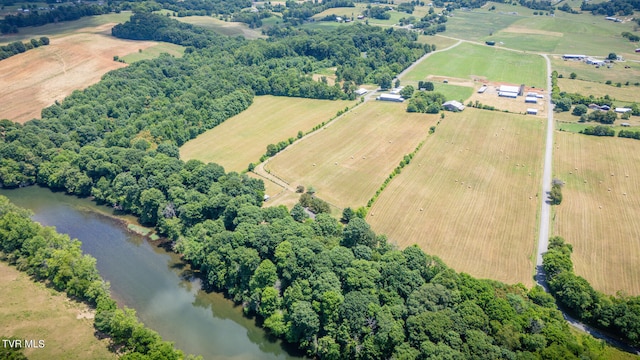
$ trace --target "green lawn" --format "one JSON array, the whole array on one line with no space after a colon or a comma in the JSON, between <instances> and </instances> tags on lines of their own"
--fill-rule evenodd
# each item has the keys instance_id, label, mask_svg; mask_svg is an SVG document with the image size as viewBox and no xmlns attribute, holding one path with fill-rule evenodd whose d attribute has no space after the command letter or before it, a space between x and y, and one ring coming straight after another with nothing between
<instances>
[{"instance_id":1,"label":"green lawn","mask_svg":"<svg viewBox=\"0 0 640 360\"><path fill-rule=\"evenodd\" d=\"M523 83L528 86L545 87L546 69L544 59L538 55L526 54L499 49L494 47L464 43L452 49L442 52L435 53L417 66L403 78L407 81L417 81L426 79L428 75L435 75L469 79L473 76L484 77L491 81L519 84Z\"/></svg>"},{"instance_id":2,"label":"green lawn","mask_svg":"<svg viewBox=\"0 0 640 360\"><path fill-rule=\"evenodd\" d=\"M160 44L153 46L142 51L137 52L129 54L121 58L127 63L133 63L138 61L152 59L156 58L163 53L167 53L176 57L181 57L184 53L185 47L169 43L160 43Z\"/></svg>"}]
</instances>

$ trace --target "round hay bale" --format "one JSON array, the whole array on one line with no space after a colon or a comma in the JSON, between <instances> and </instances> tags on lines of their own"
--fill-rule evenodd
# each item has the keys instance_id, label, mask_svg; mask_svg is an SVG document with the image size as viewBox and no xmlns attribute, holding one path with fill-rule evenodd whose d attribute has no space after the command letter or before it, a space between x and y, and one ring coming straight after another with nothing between
<instances>
[{"instance_id":1,"label":"round hay bale","mask_svg":"<svg viewBox=\"0 0 640 360\"><path fill-rule=\"evenodd\" d=\"M338 163L336 162L334 162L334 165L338 165Z\"/></svg>"},{"instance_id":2,"label":"round hay bale","mask_svg":"<svg viewBox=\"0 0 640 360\"><path fill-rule=\"evenodd\" d=\"M420 211L423 211L423 208L420 208Z\"/></svg>"},{"instance_id":3,"label":"round hay bale","mask_svg":"<svg viewBox=\"0 0 640 360\"><path fill-rule=\"evenodd\" d=\"M611 188L608 188L609 193L611 190Z\"/></svg>"}]
</instances>

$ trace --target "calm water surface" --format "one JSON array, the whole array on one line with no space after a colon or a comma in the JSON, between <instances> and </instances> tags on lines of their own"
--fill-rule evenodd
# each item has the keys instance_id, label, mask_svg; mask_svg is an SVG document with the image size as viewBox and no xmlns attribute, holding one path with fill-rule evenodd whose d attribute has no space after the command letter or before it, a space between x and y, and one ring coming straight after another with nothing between
<instances>
[{"instance_id":1,"label":"calm water surface","mask_svg":"<svg viewBox=\"0 0 640 360\"><path fill-rule=\"evenodd\" d=\"M11 190L0 189L0 195L7 196L14 204L34 211L33 219L46 226L55 226L60 233L65 233L81 241L83 251L97 258L97 268L104 279L110 282L112 295L120 304L136 309L139 318L149 327L159 332L164 339L173 342L186 353L198 354L207 359L298 359L285 351L280 342L271 341L262 329L256 326L253 320L243 317L241 309L218 293L207 293L201 290L200 280L191 275L189 267L182 262L176 254L168 252L142 237L128 231L122 222L105 215L110 213L110 209L97 206L91 201L53 192L45 188L33 187Z\"/></svg>"}]
</instances>

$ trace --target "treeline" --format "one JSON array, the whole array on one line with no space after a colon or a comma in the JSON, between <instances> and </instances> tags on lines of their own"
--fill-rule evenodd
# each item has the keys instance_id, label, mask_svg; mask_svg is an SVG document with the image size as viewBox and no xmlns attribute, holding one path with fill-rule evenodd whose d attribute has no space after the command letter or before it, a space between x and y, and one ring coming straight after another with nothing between
<instances>
[{"instance_id":1,"label":"treeline","mask_svg":"<svg viewBox=\"0 0 640 360\"><path fill-rule=\"evenodd\" d=\"M410 98L407 107L407 112L414 112L436 114L442 109L442 104L447 100L441 93L437 93L418 91Z\"/></svg>"},{"instance_id":2,"label":"treeline","mask_svg":"<svg viewBox=\"0 0 640 360\"><path fill-rule=\"evenodd\" d=\"M8 44L9 45L0 46L0 60L3 60L12 56L22 53L26 52L28 50L42 46L49 45L50 41L48 37L42 37L39 39L31 39L29 42L23 43L20 41L13 42Z\"/></svg>"},{"instance_id":3,"label":"treeline","mask_svg":"<svg viewBox=\"0 0 640 360\"><path fill-rule=\"evenodd\" d=\"M582 2L581 7L581 11L590 11L594 15L601 15L610 16L619 15L626 16L633 15L634 11L640 10L640 1L636 0L612 0L605 2L600 3L586 2Z\"/></svg>"},{"instance_id":4,"label":"treeline","mask_svg":"<svg viewBox=\"0 0 640 360\"><path fill-rule=\"evenodd\" d=\"M615 131L612 127L600 125L596 125L598 126L591 126L586 128L579 132L586 135L599 136L607 136L611 137L615 136Z\"/></svg>"},{"instance_id":5,"label":"treeline","mask_svg":"<svg viewBox=\"0 0 640 360\"><path fill-rule=\"evenodd\" d=\"M292 25L299 25L314 15L322 12L327 9L341 7L355 7L355 6L352 0L328 0L320 2L315 2L308 1L300 2L288 0L286 3L286 7L273 7L272 10L277 12L281 12L284 23L285 22Z\"/></svg>"},{"instance_id":6,"label":"treeline","mask_svg":"<svg viewBox=\"0 0 640 360\"><path fill-rule=\"evenodd\" d=\"M30 26L39 26L56 22L77 20L86 16L100 15L108 13L114 10L109 5L87 4L74 4L59 6L53 9L44 11L32 10L28 14L20 13L17 15L7 15L4 19L0 20L0 33L5 34L14 33L18 33L18 28Z\"/></svg>"},{"instance_id":7,"label":"treeline","mask_svg":"<svg viewBox=\"0 0 640 360\"><path fill-rule=\"evenodd\" d=\"M157 0L156 2L162 5L162 8L167 9L185 16L198 15L206 15L210 16L214 14L228 15L252 6L251 0Z\"/></svg>"},{"instance_id":8,"label":"treeline","mask_svg":"<svg viewBox=\"0 0 640 360\"><path fill-rule=\"evenodd\" d=\"M122 24L118 24L112 28L112 35L119 38L134 40L151 40L167 42L185 46L191 46L199 49L214 45L221 40L220 37L216 36L209 30L152 13L146 12L140 12L134 14L129 21Z\"/></svg>"},{"instance_id":9,"label":"treeline","mask_svg":"<svg viewBox=\"0 0 640 360\"><path fill-rule=\"evenodd\" d=\"M100 276L96 267L96 259L88 255L83 255L78 240L72 240L66 235L57 234L53 227L43 227L30 219L30 213L11 204L6 197L0 195L0 256L21 271L25 272L38 281L47 282L57 290L66 292L68 296L85 302L96 309L94 325L97 330L110 336L114 346L123 354L122 359L183 359L184 355L180 350L176 350L171 343L163 341L156 332L147 328L137 320L134 310L125 308L124 310L118 308L116 302L111 298L108 285Z\"/></svg>"},{"instance_id":10,"label":"treeline","mask_svg":"<svg viewBox=\"0 0 640 360\"><path fill-rule=\"evenodd\" d=\"M544 267L550 290L560 305L582 321L613 334L617 336L633 346L640 346L640 297L620 295L614 296L606 295L593 289L587 281L574 273L572 259L571 261L572 246L568 244L560 237L551 237L549 244L549 251L543 255Z\"/></svg>"}]
</instances>

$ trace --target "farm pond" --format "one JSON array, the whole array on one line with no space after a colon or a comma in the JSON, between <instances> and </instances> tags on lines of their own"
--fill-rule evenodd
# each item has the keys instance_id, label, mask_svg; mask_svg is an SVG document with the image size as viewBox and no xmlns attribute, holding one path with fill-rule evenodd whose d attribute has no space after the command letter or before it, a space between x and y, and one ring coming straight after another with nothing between
<instances>
[{"instance_id":1,"label":"farm pond","mask_svg":"<svg viewBox=\"0 0 640 360\"><path fill-rule=\"evenodd\" d=\"M255 324L255 320L244 317L241 308L220 294L202 291L200 281L178 255L168 251L144 237L128 231L122 220L109 216L110 208L98 206L89 200L52 192L48 189L35 186L12 190L0 189L0 194L9 198L14 204L32 211L34 220L45 226L55 226L58 232L67 234L82 241L82 250L97 259L97 267L102 277L111 284L111 293L120 305L135 309L140 320L162 336L164 340L171 341L186 354L202 355L204 359L295 359L299 358L294 352L288 351L283 343L270 338L266 332Z\"/></svg>"}]
</instances>

